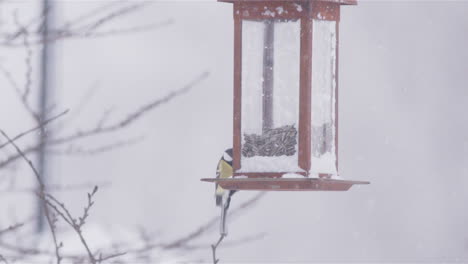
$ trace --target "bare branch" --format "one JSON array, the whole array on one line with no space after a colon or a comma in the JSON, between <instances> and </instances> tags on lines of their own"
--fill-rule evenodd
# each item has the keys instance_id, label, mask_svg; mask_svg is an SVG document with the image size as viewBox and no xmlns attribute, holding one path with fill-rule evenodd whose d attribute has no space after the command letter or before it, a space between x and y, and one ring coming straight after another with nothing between
<instances>
[{"instance_id":1,"label":"bare branch","mask_svg":"<svg viewBox=\"0 0 468 264\"><path fill-rule=\"evenodd\" d=\"M111 185L109 182L102 182L98 183L94 182L93 184L89 183L78 184L70 185L66 185L50 184L46 185L46 189L49 191L58 192L64 192L75 191L79 190L88 189L96 185L100 186L101 189L107 187ZM37 189L29 188L22 188L18 189L8 189L0 190L0 195L11 193L25 193L32 194L36 195Z\"/></svg>"},{"instance_id":2,"label":"bare branch","mask_svg":"<svg viewBox=\"0 0 468 264\"><path fill-rule=\"evenodd\" d=\"M88 204L84 208L83 216L81 217L79 217L79 221L78 226L80 229L85 223L88 216L89 218L89 211L93 205L94 203L92 200L93 197L96 193L98 189L98 186L95 186L92 192L87 195L88 200Z\"/></svg>"},{"instance_id":3,"label":"bare branch","mask_svg":"<svg viewBox=\"0 0 468 264\"><path fill-rule=\"evenodd\" d=\"M20 87L13 77L11 73L7 70L0 64L0 70L3 74L12 87L14 88L18 95L22 93Z\"/></svg>"},{"instance_id":4,"label":"bare branch","mask_svg":"<svg viewBox=\"0 0 468 264\"><path fill-rule=\"evenodd\" d=\"M63 245L58 243L56 234L55 229L55 222L52 218L45 200L45 187L41 177L39 173L32 163L15 143L4 131L0 129L0 132L16 150L18 153L28 165L31 169L36 177L37 181L39 185L39 190L38 194L42 201L42 204L44 211L53 239L55 247L56 258L57 264L60 264L62 258L60 255L60 249Z\"/></svg>"},{"instance_id":5,"label":"bare branch","mask_svg":"<svg viewBox=\"0 0 468 264\"><path fill-rule=\"evenodd\" d=\"M87 194L88 202L83 211L83 215L76 220L72 215L65 205L53 196L51 194L47 194L44 200L46 201L47 205L51 207L75 232L79 238L87 253L89 260L92 264L100 263L106 260L120 256L124 255L126 253L118 253L105 257L103 257L101 253L97 259L94 254L93 254L83 234L82 228L86 222L86 221L89 216L89 212L91 208L94 204L93 197L98 192L98 187L94 186L93 191Z\"/></svg>"},{"instance_id":6,"label":"bare branch","mask_svg":"<svg viewBox=\"0 0 468 264\"><path fill-rule=\"evenodd\" d=\"M10 84L11 86L15 91L18 97L25 108L29 114L33 117L34 121L37 121L37 115L30 105L27 101L28 100L23 100L24 96L23 97L24 94L20 87L13 77L12 74L0 65L0 70Z\"/></svg>"},{"instance_id":7,"label":"bare branch","mask_svg":"<svg viewBox=\"0 0 468 264\"><path fill-rule=\"evenodd\" d=\"M229 246L229 247L241 245L245 245L246 243L261 239L265 237L267 233L260 233L252 235L243 237L239 239L237 239L233 241L228 241L224 242L225 247ZM212 244L202 243L199 243L195 244L190 244L184 245L177 249L187 250L194 251L192 250L205 249L208 247L211 247Z\"/></svg>"},{"instance_id":8,"label":"bare branch","mask_svg":"<svg viewBox=\"0 0 468 264\"><path fill-rule=\"evenodd\" d=\"M204 72L199 76L189 83L183 87L177 90L171 92L165 96L157 99L147 104L133 112L129 114L121 120L105 126L102 126L98 123L95 128L84 131L78 131L77 133L59 138L47 140L47 145L54 145L59 144L68 143L75 140L85 138L99 134L103 134L116 131L117 130L122 129L132 124L138 120L143 116L149 112L162 105L171 101L175 98L184 94L188 92L195 87L199 83L207 78L209 74L208 72ZM1 168L1 162L0 165Z\"/></svg>"},{"instance_id":9,"label":"bare branch","mask_svg":"<svg viewBox=\"0 0 468 264\"><path fill-rule=\"evenodd\" d=\"M97 263L101 263L108 260L122 256L128 254L125 252L123 253L118 253L112 254L108 256L104 257L100 254L99 258L97 259Z\"/></svg>"},{"instance_id":10,"label":"bare branch","mask_svg":"<svg viewBox=\"0 0 468 264\"><path fill-rule=\"evenodd\" d=\"M155 108L161 105L169 102L173 99L181 95L186 93L191 90L191 89L209 76L209 72L203 72L202 74L188 84L182 88L174 91L162 98L154 101L142 107L138 110L130 115L125 119L119 122L119 123L113 126L117 127L122 127L132 123L141 117L141 116Z\"/></svg>"},{"instance_id":11,"label":"bare branch","mask_svg":"<svg viewBox=\"0 0 468 264\"><path fill-rule=\"evenodd\" d=\"M112 0L112 2L104 4L86 13L82 14L76 18L70 21L66 22L62 28L65 29L69 29L73 26L88 19L93 17L112 8L117 4L119 4L119 2L113 2Z\"/></svg>"},{"instance_id":12,"label":"bare branch","mask_svg":"<svg viewBox=\"0 0 468 264\"><path fill-rule=\"evenodd\" d=\"M75 106L70 108L72 109L71 114L67 116L66 122L67 126L68 126L75 121L74 120L78 118L81 114L82 112L91 101L97 92L99 90L100 86L98 81L95 81L86 91ZM63 128L64 126L64 122L61 122L63 123L58 125L55 130L59 130Z\"/></svg>"},{"instance_id":13,"label":"bare branch","mask_svg":"<svg viewBox=\"0 0 468 264\"><path fill-rule=\"evenodd\" d=\"M59 155L78 155L87 156L100 154L105 152L109 152L121 148L130 146L139 143L145 138L141 136L142 137L132 138L127 140L114 142L114 143L103 145L98 147L90 148L86 148L78 147L71 145L66 149L61 151L62 150L48 150L48 153Z\"/></svg>"},{"instance_id":14,"label":"bare branch","mask_svg":"<svg viewBox=\"0 0 468 264\"><path fill-rule=\"evenodd\" d=\"M23 152L15 143L4 131L0 129L0 134L1 132L2 136L6 138L8 142L6 143L13 145L13 146L16 150L20 156L20 157L24 159L24 160L28 165L31 169L36 177L37 181L39 184L42 191L44 190L44 185L40 175L36 168L34 166L31 160L29 160Z\"/></svg>"},{"instance_id":15,"label":"bare branch","mask_svg":"<svg viewBox=\"0 0 468 264\"><path fill-rule=\"evenodd\" d=\"M227 206L223 206L223 209L221 219L221 226L222 226L219 239L216 243L211 245L212 252L212 256L213 264L217 264L220 260L216 257L216 251L218 247L226 236L227 236L227 233L225 229L225 223L229 206L229 200ZM253 203L254 203L264 195L264 193L260 193L255 197L247 202L248 203L244 203L238 208L236 208L236 212L238 210L244 209L248 207Z\"/></svg>"},{"instance_id":16,"label":"bare branch","mask_svg":"<svg viewBox=\"0 0 468 264\"><path fill-rule=\"evenodd\" d=\"M213 264L217 264L219 261L220 260L216 258L216 250L219 245L223 240L226 236L225 232L224 234L223 232L220 236L220 237L217 242L218 243L216 243L212 245L211 246L212 250Z\"/></svg>"},{"instance_id":17,"label":"bare branch","mask_svg":"<svg viewBox=\"0 0 468 264\"><path fill-rule=\"evenodd\" d=\"M104 113L103 113L101 118L97 124L96 128L100 128L104 127L105 124L108 120L111 114L114 109L112 108L105 110Z\"/></svg>"},{"instance_id":18,"label":"bare branch","mask_svg":"<svg viewBox=\"0 0 468 264\"><path fill-rule=\"evenodd\" d=\"M62 210L57 206L63 206L60 202L56 201L57 205L51 202L51 201L56 199L52 196L48 195L46 196L48 197L44 198L47 205L52 208L55 212L59 216L68 224L71 226L75 225L74 224L73 222L74 220L69 214L68 210L65 210L63 213ZM48 198L52 199L50 200ZM42 197L41 199L43 199Z\"/></svg>"},{"instance_id":19,"label":"bare branch","mask_svg":"<svg viewBox=\"0 0 468 264\"><path fill-rule=\"evenodd\" d=\"M20 255L20 257L31 256L42 256L46 257L54 254L54 252L45 250L40 250L34 247L26 247L19 245L12 245L3 241L0 241L0 248L6 249L6 250L14 252ZM63 254L61 258L72 260L72 263L88 263L86 260L87 257L83 257L83 255ZM124 255L124 253L118 253L103 257L102 256L103 261L120 256Z\"/></svg>"},{"instance_id":20,"label":"bare branch","mask_svg":"<svg viewBox=\"0 0 468 264\"><path fill-rule=\"evenodd\" d=\"M29 33L26 28L20 23L17 16L17 12L14 12L14 21L17 26L23 37L23 45L26 51L25 66L26 66L25 87L21 93L18 89L20 99L27 110L32 117L36 122L39 122L39 116L33 109L29 103L28 100L32 84L32 71L33 73L32 64L32 60L33 52L31 46L29 42Z\"/></svg>"},{"instance_id":21,"label":"bare branch","mask_svg":"<svg viewBox=\"0 0 468 264\"><path fill-rule=\"evenodd\" d=\"M85 34L77 34L71 35L67 38L79 38L83 37L90 38L95 38L120 35L131 34L150 31L174 24L174 20L173 19L170 19L163 21L149 24L145 25L141 25L132 27L115 29L111 29L103 31L90 32Z\"/></svg>"},{"instance_id":22,"label":"bare branch","mask_svg":"<svg viewBox=\"0 0 468 264\"><path fill-rule=\"evenodd\" d=\"M40 250L36 248L32 248L26 247L19 245L12 245L6 242L2 241L0 241L0 247L8 250L16 252L22 255L49 255L54 254L53 252Z\"/></svg>"},{"instance_id":23,"label":"bare branch","mask_svg":"<svg viewBox=\"0 0 468 264\"><path fill-rule=\"evenodd\" d=\"M8 228L1 230L0 231L0 236L4 235L5 234L10 232L15 231L18 229L19 229L24 226L24 223L20 223L13 225L8 227Z\"/></svg>"},{"instance_id":24,"label":"bare branch","mask_svg":"<svg viewBox=\"0 0 468 264\"><path fill-rule=\"evenodd\" d=\"M7 260L3 257L4 256L0 254L0 261L6 264L9 264Z\"/></svg>"},{"instance_id":25,"label":"bare branch","mask_svg":"<svg viewBox=\"0 0 468 264\"><path fill-rule=\"evenodd\" d=\"M23 102L27 102L30 93L32 82L32 71L33 73L32 64L32 60L33 52L31 47L28 41L28 37L27 34L24 34L23 41L24 46L26 49L26 56L25 61L26 69L26 77L25 79L26 81L22 97Z\"/></svg>"},{"instance_id":26,"label":"bare branch","mask_svg":"<svg viewBox=\"0 0 468 264\"><path fill-rule=\"evenodd\" d=\"M51 42L69 38L77 38L100 37L112 35L141 32L156 29L171 23L163 22L121 29L106 30L99 32L97 30L118 18L135 12L152 3L150 2L129 3L129 1L121 1L119 2L107 3L99 7L81 15L74 19L60 26L49 30L47 39L42 38L41 35L43 28L44 19L50 8L45 8L40 16L32 19L25 25L11 33L6 33L0 34L0 45L8 47L23 47L24 43L19 42L20 37L23 36L27 38L30 45L40 45L46 42ZM38 29L34 29L35 25Z\"/></svg>"},{"instance_id":27,"label":"bare branch","mask_svg":"<svg viewBox=\"0 0 468 264\"><path fill-rule=\"evenodd\" d=\"M17 141L33 132L42 129L51 122L66 114L68 110L45 121L39 119L34 109L29 102L33 85L33 45L69 37L96 37L139 32L153 29L171 24L172 20L133 27L114 29L105 29L104 27L117 18L131 13L148 4L144 2L117 7L114 3L105 5L68 23L61 28L52 29L48 38L43 40L39 37L44 29L44 20L49 8L44 9L42 14L25 24L21 24L16 14L14 16L15 22L18 29L10 33L0 35L0 45L23 47L26 51L26 56L24 61L26 66L24 86L18 84L10 73L2 68L0 70L14 89L25 108L37 122L37 126L10 138L7 133L0 129L0 134L8 141L0 144L0 150L10 146L17 152L13 155L0 162L0 169L11 162L20 159L24 160L32 171L39 186L37 191L54 243L55 251L40 250L11 246L0 241L0 247L10 249L23 255L43 255L51 256L55 254L56 263L60 264L64 257L75 260L86 261L82 256L63 256L59 250L64 246L58 240L56 232L59 219L61 219L75 231L84 247L91 263L100 263L123 255L126 253L115 253L104 257L99 251L92 251L84 237L82 230L88 220L91 208L94 204L94 196L97 191L97 186L88 195L88 199L80 216L75 219L65 205L51 194L45 191L53 188L50 185L46 186L39 172L27 155L36 151L42 147L58 146L91 136L104 134L120 130L131 125L156 108L188 92L196 85L208 76L207 71L182 88L173 91L161 98L151 101L115 122L108 122L108 113L91 129L80 131L62 137L48 138L42 143L32 145L23 149L17 145ZM91 149L77 149L83 154L91 154L109 151L134 142L128 140ZM185 247L187 242L195 239L199 235L191 233L189 236L161 246L168 249L174 248L178 245ZM24 224L17 224L0 231L0 235L15 231L21 228ZM0 262L7 262L4 255L0 255ZM96 18L96 14L102 15Z\"/></svg>"},{"instance_id":28,"label":"bare branch","mask_svg":"<svg viewBox=\"0 0 468 264\"><path fill-rule=\"evenodd\" d=\"M106 15L101 17L96 21L93 22L78 29L78 31L83 31L85 35L89 33L94 31L105 24L115 19L115 18L120 17L133 12L144 7L144 6L148 5L149 2L140 2L142 3L138 3L127 6L125 6Z\"/></svg>"},{"instance_id":29,"label":"bare branch","mask_svg":"<svg viewBox=\"0 0 468 264\"><path fill-rule=\"evenodd\" d=\"M141 248L133 250L127 250L127 252L132 253L140 253L150 251L154 249L159 248L166 250L178 249L185 248L189 248L188 243L189 243L200 237L207 232L215 228L216 224L219 220L219 217L214 217L188 234L171 242L167 243L161 243L151 244L149 243ZM233 210L232 211L231 216L237 215L240 212L246 210L256 204L265 194L263 191L240 205Z\"/></svg>"},{"instance_id":30,"label":"bare branch","mask_svg":"<svg viewBox=\"0 0 468 264\"><path fill-rule=\"evenodd\" d=\"M48 139L43 143L49 146L58 145L66 143L70 143L74 141L92 136L114 132L124 128L132 124L149 112L162 105L171 101L175 98L189 92L194 87L209 76L209 72L205 72L183 87L177 90L171 92L162 98L157 99L129 114L124 118L112 124L103 127L99 127L99 123L95 128L84 131L79 131L74 134L53 139ZM8 157L4 160L0 162L0 168L4 167L22 157L19 153ZM23 153L27 154L38 150L41 146L40 144L36 144L23 149Z\"/></svg>"},{"instance_id":31,"label":"bare branch","mask_svg":"<svg viewBox=\"0 0 468 264\"><path fill-rule=\"evenodd\" d=\"M83 235L81 227L82 227L72 216L70 212L63 203L59 202L56 198L49 194L46 195L48 196L43 198L49 206L75 231L78 236L88 255L89 259L92 264L96 264L97 262L95 257L91 251L89 246ZM89 207L93 206L91 200L91 205L85 206L85 215L89 211ZM96 185L93 191L93 196L97 190ZM88 198L91 199L90 194L88 194ZM51 202L52 200L56 205Z\"/></svg>"},{"instance_id":32,"label":"bare branch","mask_svg":"<svg viewBox=\"0 0 468 264\"><path fill-rule=\"evenodd\" d=\"M26 33L24 32L29 32L30 28L36 25L37 24L39 25L37 29L34 33L40 33L42 29L44 18L46 17L47 11L48 13L50 9L49 5L48 7L44 8L42 12L37 16L33 18L22 27L18 27L18 28L15 32L11 33L7 33L2 36L5 40L6 43L11 42L17 39L24 34ZM13 15L13 19L17 22L17 13L16 11Z\"/></svg>"},{"instance_id":33,"label":"bare branch","mask_svg":"<svg viewBox=\"0 0 468 264\"><path fill-rule=\"evenodd\" d=\"M6 166L15 161L16 161L22 157L20 154L16 154L6 158L5 160L1 161L0 162L0 168L2 168ZM24 155L25 154L28 154L34 152L38 150L40 145L35 145L27 147L23 150Z\"/></svg>"},{"instance_id":34,"label":"bare branch","mask_svg":"<svg viewBox=\"0 0 468 264\"><path fill-rule=\"evenodd\" d=\"M19 139L33 132L41 129L48 124L54 121L63 116L69 112L69 110L65 110L59 114L48 119L41 123L35 127L23 132L12 138L12 142L14 142ZM0 149L9 145L10 144L12 143L8 142L5 142L7 143L0 144Z\"/></svg>"}]
</instances>

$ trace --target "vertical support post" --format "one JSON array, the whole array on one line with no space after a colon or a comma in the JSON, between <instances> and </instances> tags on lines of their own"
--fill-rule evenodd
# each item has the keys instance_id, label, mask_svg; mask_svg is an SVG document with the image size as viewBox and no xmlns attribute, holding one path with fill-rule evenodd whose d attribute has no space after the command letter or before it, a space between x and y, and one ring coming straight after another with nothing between
<instances>
[{"instance_id":1,"label":"vertical support post","mask_svg":"<svg viewBox=\"0 0 468 264\"><path fill-rule=\"evenodd\" d=\"M273 128L273 78L274 70L273 72L274 62L274 52L275 30L275 22L272 20L264 20L265 28L263 44L263 122L262 129L264 134L268 130Z\"/></svg>"},{"instance_id":2,"label":"vertical support post","mask_svg":"<svg viewBox=\"0 0 468 264\"><path fill-rule=\"evenodd\" d=\"M264 38L263 61L263 119L262 130L264 134L268 130L273 128L273 101L274 69L274 20L265 20Z\"/></svg>"},{"instance_id":3,"label":"vertical support post","mask_svg":"<svg viewBox=\"0 0 468 264\"><path fill-rule=\"evenodd\" d=\"M312 68L312 42L313 34L312 19L309 11L307 15L301 19L301 27L300 66L300 97L299 110L300 108L299 117L299 142L298 146L299 156L299 167L307 172L311 169L311 110ZM310 10L311 6L308 2L308 6L304 6L308 10Z\"/></svg>"},{"instance_id":4,"label":"vertical support post","mask_svg":"<svg viewBox=\"0 0 468 264\"><path fill-rule=\"evenodd\" d=\"M338 135L339 131L339 112L338 114L339 108L339 62L339 33L340 11L340 6L338 6L337 9L338 17L336 21L336 57L335 80L336 84L335 89L335 142L336 168L338 173L339 171L339 157L338 153L339 143L339 139Z\"/></svg>"},{"instance_id":5,"label":"vertical support post","mask_svg":"<svg viewBox=\"0 0 468 264\"><path fill-rule=\"evenodd\" d=\"M242 20L240 16L236 16L236 13L239 11L241 7L240 3L236 2L234 5L234 77L234 95L233 110L234 114L233 123L233 168L234 172L241 168L241 136L242 102L242 86L241 88L242 77Z\"/></svg>"},{"instance_id":6,"label":"vertical support post","mask_svg":"<svg viewBox=\"0 0 468 264\"><path fill-rule=\"evenodd\" d=\"M48 40L49 38L49 29L52 22L51 20L52 2L48 0L43 0L42 5L43 22L42 27L42 51L40 65L40 76L39 107L39 117L40 121L46 120L47 110L49 105L50 91L51 89L50 84L51 50L51 46ZM45 145L46 131L44 127L42 127L38 138L39 144L37 163L38 171L42 178L44 185L47 186L48 170L48 160ZM45 225L45 218L42 203L38 197L37 211L38 222L37 227L37 232L43 232Z\"/></svg>"}]
</instances>

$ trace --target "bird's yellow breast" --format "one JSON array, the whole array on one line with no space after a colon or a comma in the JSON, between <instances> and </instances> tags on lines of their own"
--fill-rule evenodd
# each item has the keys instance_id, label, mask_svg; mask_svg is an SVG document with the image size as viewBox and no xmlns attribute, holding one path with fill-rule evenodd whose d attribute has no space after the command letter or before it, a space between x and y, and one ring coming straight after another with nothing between
<instances>
[{"instance_id":1,"label":"bird's yellow breast","mask_svg":"<svg viewBox=\"0 0 468 264\"><path fill-rule=\"evenodd\" d=\"M220 160L218 164L217 174L217 178L221 178L223 179L227 178L232 177L233 173L233 169L231 165L229 165L226 161L222 160ZM221 195L224 193L224 189L221 186L217 185L216 188L216 193L217 195Z\"/></svg>"},{"instance_id":2,"label":"bird's yellow breast","mask_svg":"<svg viewBox=\"0 0 468 264\"><path fill-rule=\"evenodd\" d=\"M228 178L232 176L233 174L233 170L231 166L226 161L222 160L221 159L218 165L218 172L219 178Z\"/></svg>"}]
</instances>

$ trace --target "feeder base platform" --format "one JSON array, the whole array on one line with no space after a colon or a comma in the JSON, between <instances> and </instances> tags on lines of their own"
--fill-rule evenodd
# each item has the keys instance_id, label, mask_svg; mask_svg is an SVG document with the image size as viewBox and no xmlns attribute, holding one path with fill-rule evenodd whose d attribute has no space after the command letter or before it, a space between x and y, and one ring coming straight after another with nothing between
<instances>
[{"instance_id":1,"label":"feeder base platform","mask_svg":"<svg viewBox=\"0 0 468 264\"><path fill-rule=\"evenodd\" d=\"M229 190L244 190L267 191L347 191L354 185L370 184L369 182L363 181L354 181L333 179L315 178L230 178L226 179L208 178L203 178L202 181L209 182L216 182L223 188Z\"/></svg>"}]
</instances>

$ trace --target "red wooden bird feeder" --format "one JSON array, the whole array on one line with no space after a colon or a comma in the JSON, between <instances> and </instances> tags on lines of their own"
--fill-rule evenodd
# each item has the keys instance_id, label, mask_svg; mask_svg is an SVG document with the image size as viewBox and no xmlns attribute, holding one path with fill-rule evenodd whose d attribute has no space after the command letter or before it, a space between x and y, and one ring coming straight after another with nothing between
<instances>
[{"instance_id":1,"label":"red wooden bird feeder","mask_svg":"<svg viewBox=\"0 0 468 264\"><path fill-rule=\"evenodd\" d=\"M233 178L225 179L202 179L203 181L216 182L226 189L235 190L266 190L295 191L324 190L345 191L355 184L368 184L368 182L342 180L338 175L338 48L340 11L341 5L356 5L356 0L307 0L297 1L219 0L234 4L234 101Z\"/></svg>"}]
</instances>

